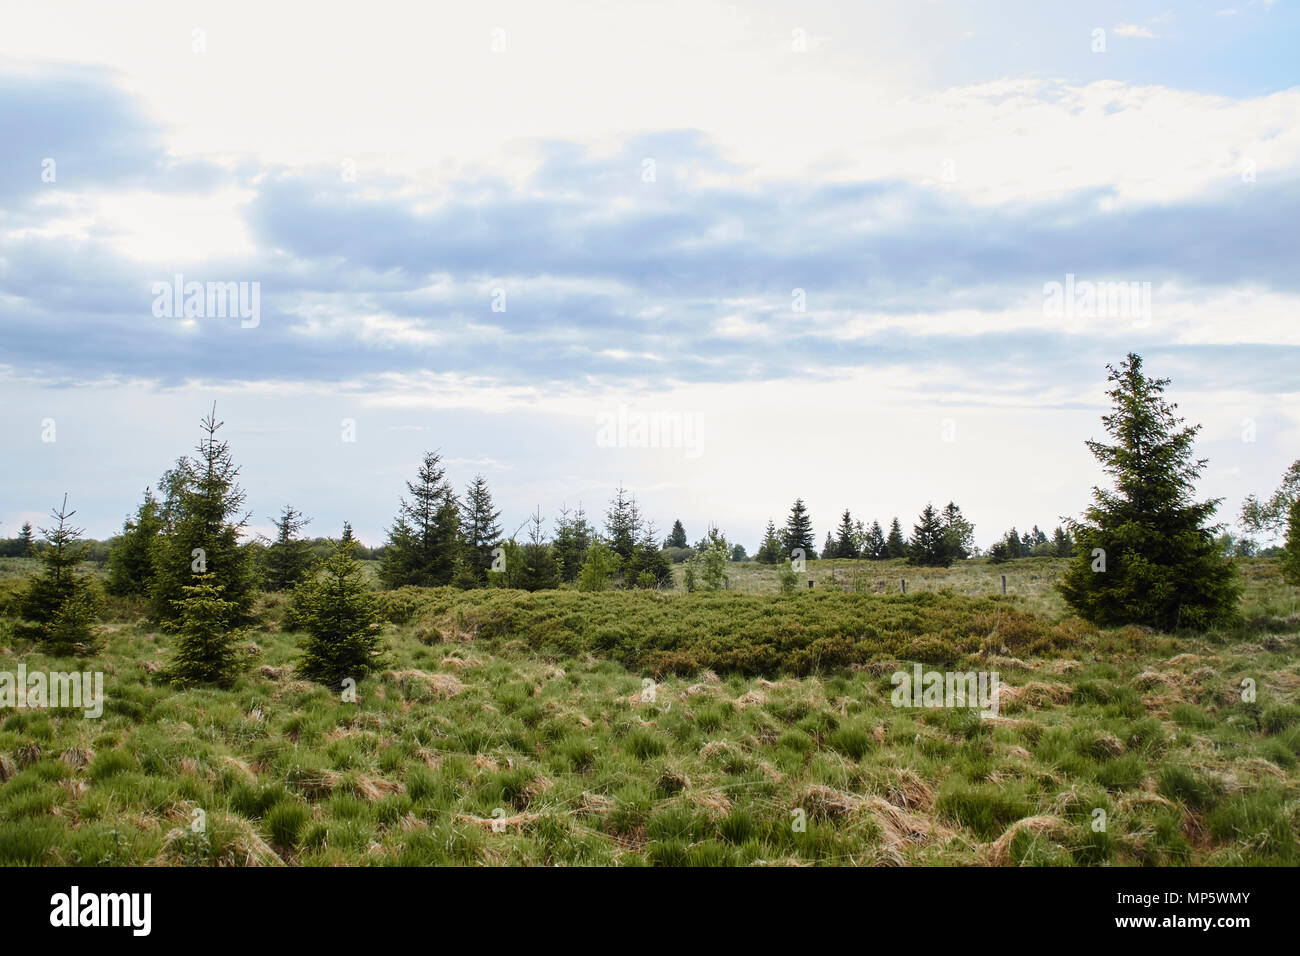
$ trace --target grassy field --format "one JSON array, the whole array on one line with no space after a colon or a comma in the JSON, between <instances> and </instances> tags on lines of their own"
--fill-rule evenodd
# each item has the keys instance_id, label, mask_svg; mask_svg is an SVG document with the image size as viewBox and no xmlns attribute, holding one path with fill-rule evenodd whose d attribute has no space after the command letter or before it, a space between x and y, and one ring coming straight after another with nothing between
<instances>
[{"instance_id":1,"label":"grassy field","mask_svg":"<svg viewBox=\"0 0 1300 956\"><path fill-rule=\"evenodd\" d=\"M0 863L12 865L845 864L1300 864L1300 607L1270 560L1242 561L1244 625L1231 631L1175 636L1133 628L1098 631L1069 616L1051 587L1061 562L1030 558L998 566L974 562L945 572L854 562L810 562L814 589L779 597L774 570L733 565L725 594L402 591L382 594L391 660L382 675L362 682L356 704L294 676L297 635L280 630L283 598L260 602L256 657L234 688L178 690L157 677L170 640L144 624L137 608L116 604L105 627L108 648L89 662L45 657L0 618L0 670L103 670L107 702L99 720L66 710L0 710ZM984 720L973 710L894 708L889 674L912 663L999 672L1003 686L998 717ZM34 569L30 562L0 560L0 595ZM1241 700L1246 678L1258 688L1255 702Z\"/></svg>"}]
</instances>

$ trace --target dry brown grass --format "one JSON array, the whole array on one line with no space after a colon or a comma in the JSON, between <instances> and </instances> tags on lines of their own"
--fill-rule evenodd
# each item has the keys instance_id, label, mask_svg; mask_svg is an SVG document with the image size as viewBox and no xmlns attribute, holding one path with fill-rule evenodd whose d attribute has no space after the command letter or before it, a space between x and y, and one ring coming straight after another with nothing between
<instances>
[{"instance_id":1,"label":"dry brown grass","mask_svg":"<svg viewBox=\"0 0 1300 956\"><path fill-rule=\"evenodd\" d=\"M926 811L932 808L935 798L933 791L918 775L908 768L896 768L893 772L894 780L886 787L885 796L889 802L904 809Z\"/></svg>"},{"instance_id":2,"label":"dry brown grass","mask_svg":"<svg viewBox=\"0 0 1300 956\"><path fill-rule=\"evenodd\" d=\"M614 801L606 796L588 791L583 791L580 798L579 804L574 813L581 816L602 816L609 813L614 808Z\"/></svg>"},{"instance_id":3,"label":"dry brown grass","mask_svg":"<svg viewBox=\"0 0 1300 956\"><path fill-rule=\"evenodd\" d=\"M88 766L95 756L95 752L87 747L70 747L61 754L61 761L71 768L75 770Z\"/></svg>"},{"instance_id":4,"label":"dry brown grass","mask_svg":"<svg viewBox=\"0 0 1300 956\"><path fill-rule=\"evenodd\" d=\"M899 853L906 848L938 840L950 839L956 832L923 813L914 812L877 796L868 796L859 806L864 807L880 832L882 841L887 848Z\"/></svg>"},{"instance_id":5,"label":"dry brown grass","mask_svg":"<svg viewBox=\"0 0 1300 956\"><path fill-rule=\"evenodd\" d=\"M1019 686L999 682L998 694L999 706L1013 712L1024 709L1036 710L1046 705L1057 705L1068 703L1073 693L1073 689L1068 683L1031 681Z\"/></svg>"},{"instance_id":6,"label":"dry brown grass","mask_svg":"<svg viewBox=\"0 0 1300 956\"><path fill-rule=\"evenodd\" d=\"M1066 821L1055 815L1045 814L1023 818L1012 823L1000 837L982 848L990 865L1005 865L1011 861L1010 850L1013 842L1019 833L1029 831L1035 839L1050 839L1055 836L1064 839L1068 832L1069 827Z\"/></svg>"},{"instance_id":7,"label":"dry brown grass","mask_svg":"<svg viewBox=\"0 0 1300 956\"><path fill-rule=\"evenodd\" d=\"M447 699L465 692L465 685L456 677L450 674L432 673L416 669L386 671L383 680L394 685L405 697L429 695L437 699Z\"/></svg>"}]
</instances>

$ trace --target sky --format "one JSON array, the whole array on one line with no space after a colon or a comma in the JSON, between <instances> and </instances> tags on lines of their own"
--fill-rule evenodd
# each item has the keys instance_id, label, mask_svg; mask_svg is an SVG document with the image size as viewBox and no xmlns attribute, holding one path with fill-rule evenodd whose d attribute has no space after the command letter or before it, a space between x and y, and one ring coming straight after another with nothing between
<instances>
[{"instance_id":1,"label":"sky","mask_svg":"<svg viewBox=\"0 0 1300 956\"><path fill-rule=\"evenodd\" d=\"M1245 495L1271 493L1300 447L1300 5L1287 0L1198 3L788 2L172 3L13 3L0 36L0 537L44 518L65 493L90 537L111 536L165 469L199 441L199 418L216 403L258 533L289 502L314 518L308 532L335 536L347 519L365 543L379 544L424 451L438 449L458 490L483 473L511 533L537 508L550 522L563 505L599 517L621 483L663 533L679 518L693 541L712 523L753 552L769 517L780 524L796 496L808 503L819 544L847 507L857 519L911 523L927 502L960 504L985 548L1005 531L1079 515L1102 476L1084 442L1104 437L1106 366L1137 350L1199 433L1203 497L1223 497L1221 517L1232 522Z\"/></svg>"}]
</instances>

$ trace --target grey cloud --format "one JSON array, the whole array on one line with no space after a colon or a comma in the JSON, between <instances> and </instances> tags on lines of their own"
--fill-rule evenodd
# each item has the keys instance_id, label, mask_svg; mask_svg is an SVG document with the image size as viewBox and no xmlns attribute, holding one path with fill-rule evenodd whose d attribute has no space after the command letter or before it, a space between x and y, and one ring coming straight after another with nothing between
<instances>
[{"instance_id":1,"label":"grey cloud","mask_svg":"<svg viewBox=\"0 0 1300 956\"><path fill-rule=\"evenodd\" d=\"M628 382L808 379L838 369L903 363L965 366L974 381L1005 369L1043 369L1026 387L1078 375L1094 378L1112 343L1070 340L1049 332L986 332L961 338L889 331L846 342L790 318L790 289L807 289L810 313L821 319L872 312L909 316L956 308L991 311L1022 304L1068 272L1093 279L1176 280L1190 287L1252 286L1294 293L1293 225L1300 217L1300 182L1288 181L1232 186L1194 201L1104 211L1105 190L1080 193L1052 202L979 206L896 181L701 187L699 174L737 173L698 131L673 131L634 138L613 158L599 158L570 143L541 143L543 165L522 190L487 175L457 185L439 207L418 213L405 196L373 199L329 170L235 169L173 162L163 153L157 128L98 70L10 74L0 92L0 132L18 145L0 158L0 207L12 215L39 185L39 152L66 157L68 188L147 185L163 192L198 192L229 182L256 185L247 223L260 251L250 258L142 265L120 255L102 230L84 241L44 238L0 240L0 291L10 303L0 315L1 363L55 379L137 376L173 383L187 378L334 381L391 372L452 372L550 388L593 379ZM235 320L203 319L192 332L150 314L150 284L179 272L191 279L261 282L263 318L258 329L241 329ZM361 339L360 316L397 318L443 338L433 346ZM1224 347L1228 364L1249 354L1257 373L1280 381L1293 350ZM718 318L734 313L766 330L766 336L722 336L713 331ZM308 313L342 324L342 333L305 335L298 331ZM499 282L507 289L508 311L492 312L488 289ZM656 161L656 182L641 181L644 158ZM446 291L427 291L435 276L450 278ZM1141 339L1153 348L1162 342L1158 328Z\"/></svg>"}]
</instances>

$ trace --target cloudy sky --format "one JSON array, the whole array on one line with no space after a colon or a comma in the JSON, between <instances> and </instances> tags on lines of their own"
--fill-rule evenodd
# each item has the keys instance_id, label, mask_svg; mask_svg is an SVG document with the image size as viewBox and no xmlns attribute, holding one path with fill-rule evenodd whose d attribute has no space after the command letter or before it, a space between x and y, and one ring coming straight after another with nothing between
<instances>
[{"instance_id":1,"label":"cloudy sky","mask_svg":"<svg viewBox=\"0 0 1300 956\"><path fill-rule=\"evenodd\" d=\"M0 44L0 535L41 518L66 490L90 535L109 536L161 472L198 439L198 418L216 400L259 528L287 501L315 516L312 532L335 535L346 517L367 543L377 543L424 448L441 448L457 487L484 473L512 531L536 505L551 516L563 502L598 512L621 481L663 529L680 517L693 540L711 520L752 550L769 515L780 521L796 495L809 503L819 542L845 506L869 522L955 498L987 546L1006 526L1051 525L1083 508L1099 474L1083 443L1101 435L1106 364L1136 349L1201 432L1205 496L1223 496L1231 519L1246 492L1270 492L1300 447L1300 17L1289 0L1192 3L897 2L247 3L95 3L10 4ZM256 316L169 313L178 283L241 283L258 294ZM1047 288L1068 282L1141 290L1132 301L1053 310ZM643 447L641 427L663 426L672 447Z\"/></svg>"}]
</instances>

